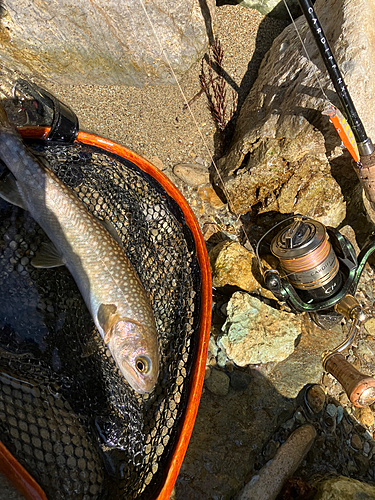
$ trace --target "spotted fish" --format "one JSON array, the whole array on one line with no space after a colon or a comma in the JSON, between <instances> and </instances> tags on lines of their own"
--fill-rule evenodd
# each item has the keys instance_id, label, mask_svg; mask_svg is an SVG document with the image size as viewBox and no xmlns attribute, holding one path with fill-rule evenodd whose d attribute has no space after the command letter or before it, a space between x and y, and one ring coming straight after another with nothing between
<instances>
[{"instance_id":1,"label":"spotted fish","mask_svg":"<svg viewBox=\"0 0 375 500\"><path fill-rule=\"evenodd\" d=\"M0 157L12 173L0 179L0 196L6 200L27 210L48 235L52 243L45 246L33 260L32 264L37 267L54 267L65 264L75 280L97 327L124 377L135 391L142 394L153 390L157 381L159 370L159 350L154 316L148 296L121 245L99 221L87 211L84 205L69 188L64 185L49 168L27 150L16 131L9 122L4 110L0 106Z\"/></svg>"}]
</instances>

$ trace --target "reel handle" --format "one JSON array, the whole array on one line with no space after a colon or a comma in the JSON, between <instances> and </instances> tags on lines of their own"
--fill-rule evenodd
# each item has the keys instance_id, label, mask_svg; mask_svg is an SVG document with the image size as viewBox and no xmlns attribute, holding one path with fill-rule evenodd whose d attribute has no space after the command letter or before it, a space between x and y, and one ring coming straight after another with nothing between
<instances>
[{"instance_id":1,"label":"reel handle","mask_svg":"<svg viewBox=\"0 0 375 500\"><path fill-rule=\"evenodd\" d=\"M335 352L326 354L323 360L323 366L325 370L336 378L343 387L351 402L355 406L360 408L368 406L375 402L375 379L366 375L362 374L353 366L338 352Z\"/></svg>"}]
</instances>

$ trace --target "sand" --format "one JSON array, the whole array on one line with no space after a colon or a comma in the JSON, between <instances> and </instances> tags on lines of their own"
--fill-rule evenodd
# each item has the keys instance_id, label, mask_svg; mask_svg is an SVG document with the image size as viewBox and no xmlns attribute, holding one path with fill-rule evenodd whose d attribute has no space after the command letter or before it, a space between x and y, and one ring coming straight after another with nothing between
<instances>
[{"instance_id":1,"label":"sand","mask_svg":"<svg viewBox=\"0 0 375 500\"><path fill-rule=\"evenodd\" d=\"M180 81L181 89L176 85L147 86L140 88L120 86L67 85L48 84L47 88L64 102L71 106L79 118L80 128L114 140L134 150L160 167L165 167L184 162L190 162L198 157L209 163L215 148L214 139L216 127L207 107L207 99L203 93L192 105L193 119L188 110L184 110L185 98L189 100L200 91L199 75L202 65L198 63ZM219 38L224 51L224 68L235 91L239 92L241 100L256 76L256 71L263 56L274 38L285 26L285 22L267 18L256 11L237 6L226 5L218 8L216 34ZM233 90L228 84L228 97Z\"/></svg>"}]
</instances>

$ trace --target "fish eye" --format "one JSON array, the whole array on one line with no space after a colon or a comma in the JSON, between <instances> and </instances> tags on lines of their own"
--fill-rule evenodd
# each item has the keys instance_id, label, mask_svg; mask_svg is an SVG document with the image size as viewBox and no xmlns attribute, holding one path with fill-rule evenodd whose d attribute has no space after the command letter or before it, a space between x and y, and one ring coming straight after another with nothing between
<instances>
[{"instance_id":1,"label":"fish eye","mask_svg":"<svg viewBox=\"0 0 375 500\"><path fill-rule=\"evenodd\" d=\"M149 371L149 369L151 365L151 363L149 359L143 356L140 356L136 358L136 367L138 371L139 372L143 374Z\"/></svg>"}]
</instances>

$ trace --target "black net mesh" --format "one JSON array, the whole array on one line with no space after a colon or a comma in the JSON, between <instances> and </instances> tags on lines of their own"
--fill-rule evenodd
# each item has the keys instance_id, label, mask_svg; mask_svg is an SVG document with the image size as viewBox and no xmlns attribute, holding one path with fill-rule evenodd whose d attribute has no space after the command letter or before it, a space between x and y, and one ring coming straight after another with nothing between
<instances>
[{"instance_id":1,"label":"black net mesh","mask_svg":"<svg viewBox=\"0 0 375 500\"><path fill-rule=\"evenodd\" d=\"M95 327L72 277L65 268L37 269L32 267L30 260L47 236L27 213L0 200L0 440L37 481L50 499L109 499L152 498L160 485L177 436L182 414L185 408L199 321L200 299L200 272L195 252L194 240L178 205L153 178L129 161L96 148L80 144L48 146L35 142L31 145L63 182L71 187L96 217L111 221L122 241L126 252L151 299L158 331L161 357L159 381L153 393L141 396L133 391L123 379Z\"/></svg>"}]
</instances>

